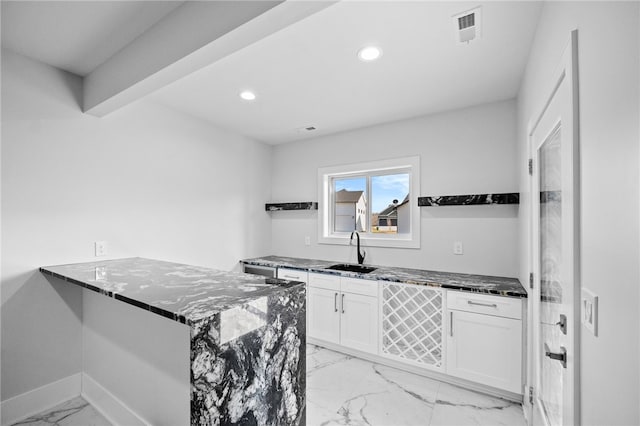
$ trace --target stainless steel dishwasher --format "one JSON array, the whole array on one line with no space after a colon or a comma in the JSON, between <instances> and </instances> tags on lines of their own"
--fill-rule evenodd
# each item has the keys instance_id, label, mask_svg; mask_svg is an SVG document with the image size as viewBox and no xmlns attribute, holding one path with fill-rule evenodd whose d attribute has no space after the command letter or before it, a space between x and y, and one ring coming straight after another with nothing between
<instances>
[{"instance_id":1,"label":"stainless steel dishwasher","mask_svg":"<svg viewBox=\"0 0 640 426\"><path fill-rule=\"evenodd\" d=\"M251 274L260 275L272 278L276 278L276 267L259 266L253 265L243 264L243 272Z\"/></svg>"}]
</instances>

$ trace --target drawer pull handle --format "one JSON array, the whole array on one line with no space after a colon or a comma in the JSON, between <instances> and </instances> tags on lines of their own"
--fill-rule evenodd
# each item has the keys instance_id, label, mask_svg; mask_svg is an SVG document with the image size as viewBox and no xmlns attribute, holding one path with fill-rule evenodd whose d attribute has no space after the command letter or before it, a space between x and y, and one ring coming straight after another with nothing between
<instances>
[{"instance_id":1,"label":"drawer pull handle","mask_svg":"<svg viewBox=\"0 0 640 426\"><path fill-rule=\"evenodd\" d=\"M470 300L466 302L470 305L473 305L487 307L497 308L497 304L493 303L494 304L483 303L471 301Z\"/></svg>"},{"instance_id":2,"label":"drawer pull handle","mask_svg":"<svg viewBox=\"0 0 640 426\"><path fill-rule=\"evenodd\" d=\"M337 301L338 295L337 291L334 295L334 312L338 312Z\"/></svg>"},{"instance_id":3,"label":"drawer pull handle","mask_svg":"<svg viewBox=\"0 0 640 426\"><path fill-rule=\"evenodd\" d=\"M298 277L289 275L283 275L284 278L291 279L298 279Z\"/></svg>"},{"instance_id":4,"label":"drawer pull handle","mask_svg":"<svg viewBox=\"0 0 640 426\"><path fill-rule=\"evenodd\" d=\"M344 300L345 294L342 294L341 302L341 306L342 314L346 313L345 312L344 307Z\"/></svg>"}]
</instances>

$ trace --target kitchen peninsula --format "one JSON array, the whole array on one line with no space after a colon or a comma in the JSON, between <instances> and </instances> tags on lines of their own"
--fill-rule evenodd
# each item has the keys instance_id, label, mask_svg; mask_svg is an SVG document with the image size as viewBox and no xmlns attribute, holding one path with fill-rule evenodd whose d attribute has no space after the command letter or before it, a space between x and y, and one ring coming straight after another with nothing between
<instances>
[{"instance_id":1,"label":"kitchen peninsula","mask_svg":"<svg viewBox=\"0 0 640 426\"><path fill-rule=\"evenodd\" d=\"M39 269L44 274L83 288L84 297L108 297L148 312L139 315L165 317L159 321L167 326L188 328L190 344L188 359L179 362L189 362L190 378L184 377L190 388L190 420L185 419L181 424L202 425L254 424L295 425L304 424L305 406L305 311L305 287L303 283L141 258L123 259L45 267ZM142 417L145 423L159 424L157 419ZM129 333L127 329L117 329L116 333ZM84 306L83 318L90 314ZM125 405L131 406L132 402L124 400ZM105 354L104 362L110 361Z\"/></svg>"}]
</instances>

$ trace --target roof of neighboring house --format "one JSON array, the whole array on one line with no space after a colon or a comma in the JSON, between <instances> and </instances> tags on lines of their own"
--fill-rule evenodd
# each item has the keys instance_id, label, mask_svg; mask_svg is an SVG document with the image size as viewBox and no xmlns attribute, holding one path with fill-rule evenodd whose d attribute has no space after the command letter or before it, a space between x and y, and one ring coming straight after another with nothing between
<instances>
[{"instance_id":1,"label":"roof of neighboring house","mask_svg":"<svg viewBox=\"0 0 640 426\"><path fill-rule=\"evenodd\" d=\"M384 217L388 218L393 217L397 217L397 208L409 202L409 194L407 194L407 195L400 204L391 204L384 209L379 213L378 214L379 217Z\"/></svg>"},{"instance_id":2,"label":"roof of neighboring house","mask_svg":"<svg viewBox=\"0 0 640 426\"><path fill-rule=\"evenodd\" d=\"M396 212L397 205L395 205L391 204L379 213L378 214L379 217L387 217L394 216L394 212L395 214Z\"/></svg>"},{"instance_id":3,"label":"roof of neighboring house","mask_svg":"<svg viewBox=\"0 0 640 426\"><path fill-rule=\"evenodd\" d=\"M408 203L410 199L409 196L409 195L408 193L401 203L398 204L398 207L402 206Z\"/></svg>"},{"instance_id":4,"label":"roof of neighboring house","mask_svg":"<svg viewBox=\"0 0 640 426\"><path fill-rule=\"evenodd\" d=\"M344 189L339 191L335 195L335 199L336 203L357 203L361 197L364 191L349 191Z\"/></svg>"}]
</instances>

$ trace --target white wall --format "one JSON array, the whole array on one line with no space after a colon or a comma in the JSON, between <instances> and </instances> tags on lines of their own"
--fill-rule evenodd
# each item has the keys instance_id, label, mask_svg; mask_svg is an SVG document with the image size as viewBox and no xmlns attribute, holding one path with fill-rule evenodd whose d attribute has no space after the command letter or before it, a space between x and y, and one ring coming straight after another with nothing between
<instances>
[{"instance_id":1,"label":"white wall","mask_svg":"<svg viewBox=\"0 0 640 426\"><path fill-rule=\"evenodd\" d=\"M107 389L147 423L156 426L188 425L190 417L190 327L89 290L83 290L82 371Z\"/></svg>"},{"instance_id":2,"label":"white wall","mask_svg":"<svg viewBox=\"0 0 640 426\"><path fill-rule=\"evenodd\" d=\"M234 268L240 258L269 254L270 248L270 219L263 206L270 198L270 147L217 129L208 124L145 101L133 104L105 118L100 119L80 113L81 80L77 77L4 50L2 57L2 400L81 371L80 341L82 309L80 289L45 279L37 270L38 266L93 260L93 241L108 240L110 257L140 256L226 269Z\"/></svg>"},{"instance_id":3,"label":"white wall","mask_svg":"<svg viewBox=\"0 0 640 426\"><path fill-rule=\"evenodd\" d=\"M547 2L543 9L518 100L518 135L521 169L520 186L525 202L528 198L529 183L523 168L528 154L526 135L528 122L538 110L550 75L558 65L572 29L578 28L578 44L581 154L582 286L591 290L600 297L599 336L595 337L582 329L581 356L581 425L631 425L640 423L639 403L639 292L640 274L638 266L640 240L638 219L639 167L639 31L639 2ZM529 203L520 206L521 276L523 280L529 270Z\"/></svg>"},{"instance_id":4,"label":"white wall","mask_svg":"<svg viewBox=\"0 0 640 426\"><path fill-rule=\"evenodd\" d=\"M507 192L517 192L518 182L516 168L516 102L511 100L381 125L300 142L275 146L273 152L272 201L317 201L317 169L321 167L416 155L421 157L421 194L412 194L411 203L417 203L417 195L446 195ZM421 249L408 249L365 247L367 254L366 263L507 276L518 275L517 240L517 206L421 207ZM272 249L273 254L356 262L356 247L317 244L317 211L272 212ZM452 254L453 241L463 241L465 254L460 256ZM304 236L311 236L312 245L304 246Z\"/></svg>"}]
</instances>

